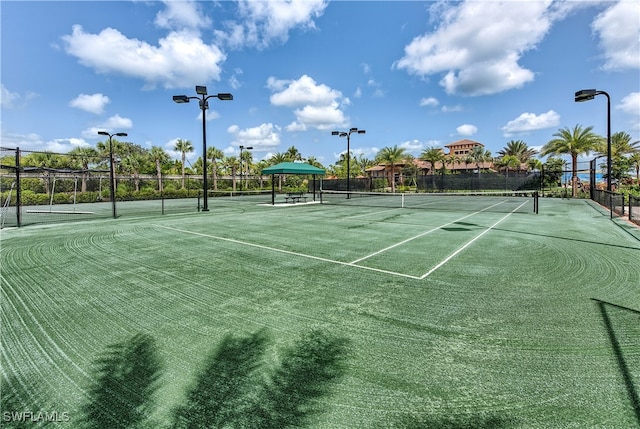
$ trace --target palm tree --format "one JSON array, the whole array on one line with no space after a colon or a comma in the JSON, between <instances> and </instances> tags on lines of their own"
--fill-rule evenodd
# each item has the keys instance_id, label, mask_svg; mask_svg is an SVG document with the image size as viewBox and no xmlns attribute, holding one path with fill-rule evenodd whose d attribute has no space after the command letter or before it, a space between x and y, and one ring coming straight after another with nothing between
<instances>
[{"instance_id":1,"label":"palm tree","mask_svg":"<svg viewBox=\"0 0 640 429\"><path fill-rule=\"evenodd\" d=\"M236 173L237 169L239 166L239 160L236 156L232 156L230 157L226 157L222 160L226 168L230 169L232 178L232 191L236 192Z\"/></svg>"},{"instance_id":2,"label":"palm tree","mask_svg":"<svg viewBox=\"0 0 640 429\"><path fill-rule=\"evenodd\" d=\"M285 157L286 156L288 161L293 161L291 162L298 161L302 161L303 159L300 153L297 148L294 147L296 146L290 146L285 153Z\"/></svg>"},{"instance_id":3,"label":"palm tree","mask_svg":"<svg viewBox=\"0 0 640 429\"><path fill-rule=\"evenodd\" d=\"M592 151L600 147L602 143L602 137L592 132L593 127L588 127L583 129L581 125L576 125L572 130L565 127L552 135L557 138L551 140L544 145L541 151L542 156L550 154L558 155L563 154L570 154L572 162L572 196L576 198L578 189L577 182L578 178L577 173L577 159L579 155L588 154Z\"/></svg>"},{"instance_id":4,"label":"palm tree","mask_svg":"<svg viewBox=\"0 0 640 429\"><path fill-rule=\"evenodd\" d=\"M636 173L636 180L638 185L640 185L640 152L636 152L629 157L629 161L630 167L634 168Z\"/></svg>"},{"instance_id":5,"label":"palm tree","mask_svg":"<svg viewBox=\"0 0 640 429\"><path fill-rule=\"evenodd\" d=\"M125 171L133 173L135 190L137 193L140 189L140 171L144 168L144 164L145 158L142 152L133 152L122 160L122 167Z\"/></svg>"},{"instance_id":6,"label":"palm tree","mask_svg":"<svg viewBox=\"0 0 640 429\"><path fill-rule=\"evenodd\" d=\"M505 185L508 180L508 173L510 169L519 169L521 164L521 163L517 156L513 155L505 155L495 161L498 166L505 168Z\"/></svg>"},{"instance_id":7,"label":"palm tree","mask_svg":"<svg viewBox=\"0 0 640 429\"><path fill-rule=\"evenodd\" d=\"M423 150L419 157L420 160L430 163L430 171L432 178L432 187L435 188L435 166L438 161L444 163L445 156L443 152L440 148L434 147L430 147Z\"/></svg>"},{"instance_id":8,"label":"palm tree","mask_svg":"<svg viewBox=\"0 0 640 429\"><path fill-rule=\"evenodd\" d=\"M98 152L94 148L88 147L76 147L68 153L79 165L83 171L82 170L81 191L84 194L87 190L87 182L89 165L98 161Z\"/></svg>"},{"instance_id":9,"label":"palm tree","mask_svg":"<svg viewBox=\"0 0 640 429\"><path fill-rule=\"evenodd\" d=\"M537 150L529 147L524 141L520 140L512 140L506 143L508 144L502 150L498 151L498 154L503 157L506 156L515 156L519 160L519 164L527 164L530 159L537 154ZM517 166L518 170L520 169L520 165Z\"/></svg>"},{"instance_id":10,"label":"palm tree","mask_svg":"<svg viewBox=\"0 0 640 429\"><path fill-rule=\"evenodd\" d=\"M210 145L207 149L206 157L211 160L212 172L213 186L213 190L216 191L217 189L217 172L218 168L217 161L223 159L224 155L222 151Z\"/></svg>"},{"instance_id":11,"label":"palm tree","mask_svg":"<svg viewBox=\"0 0 640 429\"><path fill-rule=\"evenodd\" d=\"M193 152L194 149L192 144L189 140L177 139L174 146L174 150L181 152L181 163L182 179L181 186L183 190L185 187L185 170L186 152Z\"/></svg>"},{"instance_id":12,"label":"palm tree","mask_svg":"<svg viewBox=\"0 0 640 429\"><path fill-rule=\"evenodd\" d=\"M241 170L244 170L240 172L241 180L243 176L245 177L244 184L241 183L241 188L246 188L247 182L247 177L251 169L253 159L253 155L251 151L247 150L242 152L240 162Z\"/></svg>"},{"instance_id":13,"label":"palm tree","mask_svg":"<svg viewBox=\"0 0 640 429\"><path fill-rule=\"evenodd\" d=\"M287 157L287 155L280 152L275 152L268 161L270 165L276 165L283 162L287 162L291 160ZM282 192L282 186L283 178L282 174L278 174L279 180L279 192Z\"/></svg>"},{"instance_id":14,"label":"palm tree","mask_svg":"<svg viewBox=\"0 0 640 429\"><path fill-rule=\"evenodd\" d=\"M149 155L152 161L155 165L157 178L158 182L158 190L161 194L163 192L162 175L162 165L169 161L169 157L167 153L160 147L156 146L152 146Z\"/></svg>"},{"instance_id":15,"label":"palm tree","mask_svg":"<svg viewBox=\"0 0 640 429\"><path fill-rule=\"evenodd\" d=\"M490 162L492 160L492 156L490 151L483 148L484 147L479 145L473 147L469 154L468 158L470 162L475 163L478 171L478 177L480 177L480 173L482 165L486 162Z\"/></svg>"},{"instance_id":16,"label":"palm tree","mask_svg":"<svg viewBox=\"0 0 640 429\"><path fill-rule=\"evenodd\" d=\"M392 190L395 194L395 165L403 160L405 155L403 148L399 148L396 144L394 147L385 147L381 149L377 156L378 160L382 163L386 165L390 165L390 179Z\"/></svg>"}]
</instances>

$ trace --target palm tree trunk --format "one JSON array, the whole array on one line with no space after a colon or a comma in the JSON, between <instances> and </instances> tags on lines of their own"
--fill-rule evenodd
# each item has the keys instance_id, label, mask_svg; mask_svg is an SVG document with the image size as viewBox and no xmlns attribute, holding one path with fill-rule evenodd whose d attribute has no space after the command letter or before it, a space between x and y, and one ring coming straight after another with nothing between
<instances>
[{"instance_id":1,"label":"palm tree trunk","mask_svg":"<svg viewBox=\"0 0 640 429\"><path fill-rule=\"evenodd\" d=\"M235 192L236 190L236 167L234 166L232 166L232 191Z\"/></svg>"},{"instance_id":2,"label":"palm tree trunk","mask_svg":"<svg viewBox=\"0 0 640 429\"><path fill-rule=\"evenodd\" d=\"M573 198L577 197L577 154L572 154L572 196Z\"/></svg>"},{"instance_id":3,"label":"palm tree trunk","mask_svg":"<svg viewBox=\"0 0 640 429\"><path fill-rule=\"evenodd\" d=\"M183 151L182 156L182 163L181 161L182 167L182 175L181 186L183 190L185 187L185 154Z\"/></svg>"},{"instance_id":4,"label":"palm tree trunk","mask_svg":"<svg viewBox=\"0 0 640 429\"><path fill-rule=\"evenodd\" d=\"M162 176L160 163L159 159L156 159L156 171L158 179L158 190L161 194L163 191Z\"/></svg>"},{"instance_id":5,"label":"palm tree trunk","mask_svg":"<svg viewBox=\"0 0 640 429\"><path fill-rule=\"evenodd\" d=\"M217 191L217 165L214 157L211 162L213 171L212 173L213 175L213 190L216 191Z\"/></svg>"}]
</instances>

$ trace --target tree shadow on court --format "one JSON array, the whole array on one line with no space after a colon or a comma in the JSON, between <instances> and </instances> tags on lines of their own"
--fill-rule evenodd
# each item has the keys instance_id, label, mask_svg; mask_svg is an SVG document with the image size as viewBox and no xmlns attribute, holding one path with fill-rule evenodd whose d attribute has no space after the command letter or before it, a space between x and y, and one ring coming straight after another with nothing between
<instances>
[{"instance_id":1,"label":"tree shadow on court","mask_svg":"<svg viewBox=\"0 0 640 429\"><path fill-rule=\"evenodd\" d=\"M219 347L206 359L204 368L197 378L192 388L188 391L185 403L174 410L174 421L173 428L203 428L234 427L238 426L241 417L250 407L249 402L252 390L259 381L257 371L262 361L269 338L263 330L251 335L240 337L228 335L223 339Z\"/></svg>"},{"instance_id":2,"label":"tree shadow on court","mask_svg":"<svg viewBox=\"0 0 640 429\"><path fill-rule=\"evenodd\" d=\"M157 426L149 419L155 406L154 395L158 387L162 367L154 339L150 336L143 334L139 334L126 341L108 346L107 350L97 359L94 377L96 381L89 391L89 401L83 406L84 420L84 427L88 429L109 428L145 428Z\"/></svg>"},{"instance_id":3,"label":"tree shadow on court","mask_svg":"<svg viewBox=\"0 0 640 429\"><path fill-rule=\"evenodd\" d=\"M640 372L640 359L632 353L625 355L624 344L638 344L640 340L640 311L621 306L596 299L592 299L598 305L605 328L622 377L623 382L634 414L639 427L640 427L640 397L633 377L634 369L637 374ZM616 321L624 328L615 330Z\"/></svg>"},{"instance_id":4,"label":"tree shadow on court","mask_svg":"<svg viewBox=\"0 0 640 429\"><path fill-rule=\"evenodd\" d=\"M318 329L314 329L300 337L294 345L284 352L279 365L259 389L257 401L251 413L250 427L270 429L305 426L311 417L325 411L321 399L331 394L333 386L344 374L347 355L348 340Z\"/></svg>"},{"instance_id":5,"label":"tree shadow on court","mask_svg":"<svg viewBox=\"0 0 640 429\"><path fill-rule=\"evenodd\" d=\"M227 336L216 350L207 360L204 368L187 394L185 403L174 410L173 429L200 428L280 428L304 426L310 417L324 411L318 400L330 393L332 385L343 375L347 341L320 330L312 330L298 339L292 347L284 351L280 360L273 371L265 371L263 365L269 339L263 331L243 337Z\"/></svg>"}]
</instances>

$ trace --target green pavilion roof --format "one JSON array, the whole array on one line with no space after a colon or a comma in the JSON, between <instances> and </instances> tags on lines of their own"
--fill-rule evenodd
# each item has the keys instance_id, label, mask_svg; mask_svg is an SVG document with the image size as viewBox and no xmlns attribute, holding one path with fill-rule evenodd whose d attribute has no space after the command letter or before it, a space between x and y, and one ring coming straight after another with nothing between
<instances>
[{"instance_id":1,"label":"green pavilion roof","mask_svg":"<svg viewBox=\"0 0 640 429\"><path fill-rule=\"evenodd\" d=\"M283 162L263 169L262 174L295 174L304 175L308 174L313 175L325 175L325 170L306 163L287 162Z\"/></svg>"}]
</instances>

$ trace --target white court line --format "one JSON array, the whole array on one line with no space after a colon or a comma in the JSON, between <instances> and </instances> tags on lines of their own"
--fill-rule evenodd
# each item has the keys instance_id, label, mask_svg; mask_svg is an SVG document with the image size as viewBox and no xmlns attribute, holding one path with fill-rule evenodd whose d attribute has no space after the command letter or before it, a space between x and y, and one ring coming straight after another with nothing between
<instances>
[{"instance_id":1,"label":"white court line","mask_svg":"<svg viewBox=\"0 0 640 429\"><path fill-rule=\"evenodd\" d=\"M154 226L183 233L224 241L272 251L296 256L345 266L349 266L372 271L398 276L419 280L420 277L412 275L374 268L356 265L351 263L333 260L316 256L290 251L238 240L185 230L173 227L156 224L151 224Z\"/></svg>"},{"instance_id":2,"label":"white court line","mask_svg":"<svg viewBox=\"0 0 640 429\"><path fill-rule=\"evenodd\" d=\"M438 264L426 273L418 278L423 279L427 277L444 265L478 239L491 230L505 219L516 211L526 203L525 201L511 212L506 215L480 234L472 239Z\"/></svg>"},{"instance_id":3,"label":"white court line","mask_svg":"<svg viewBox=\"0 0 640 429\"><path fill-rule=\"evenodd\" d=\"M392 245L377 251L373 253L358 259L351 262L351 264L355 264L369 258L399 246L433 232L452 224L460 221L469 217L487 210L496 206L504 203L506 201L503 201L490 206L452 221L436 227L432 229L414 236Z\"/></svg>"},{"instance_id":4,"label":"white court line","mask_svg":"<svg viewBox=\"0 0 640 429\"><path fill-rule=\"evenodd\" d=\"M199 236L248 246L280 253L292 255L304 258L316 260L328 263L353 267L376 272L418 280L422 280L427 277L454 257L482 236L488 232L521 207L527 202L524 202L519 206L471 240L433 268L422 276L418 276L386 270L358 265L355 263L387 250L425 235L438 229L459 221L496 206L501 202L492 206L465 216L401 242L360 259L353 262L344 262L306 254L271 247L239 240L211 235L158 224L151 224L153 226L187 234Z\"/></svg>"}]
</instances>

